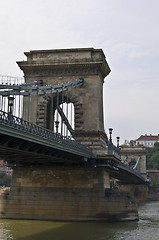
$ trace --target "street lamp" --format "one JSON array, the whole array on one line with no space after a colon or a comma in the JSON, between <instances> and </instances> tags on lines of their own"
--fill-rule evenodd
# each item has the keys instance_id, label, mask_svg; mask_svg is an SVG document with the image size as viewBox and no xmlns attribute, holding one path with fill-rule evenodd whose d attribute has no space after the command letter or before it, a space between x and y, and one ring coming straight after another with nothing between
<instances>
[{"instance_id":1,"label":"street lamp","mask_svg":"<svg viewBox=\"0 0 159 240\"><path fill-rule=\"evenodd\" d=\"M58 134L59 121L58 120L56 121L55 122L56 134Z\"/></svg>"},{"instance_id":2,"label":"street lamp","mask_svg":"<svg viewBox=\"0 0 159 240\"><path fill-rule=\"evenodd\" d=\"M112 134L113 128L109 128L109 133L110 137L109 141L112 142Z\"/></svg>"},{"instance_id":3,"label":"street lamp","mask_svg":"<svg viewBox=\"0 0 159 240\"><path fill-rule=\"evenodd\" d=\"M12 115L13 113L13 109L14 97L10 96L8 96L8 102L9 110L9 114Z\"/></svg>"},{"instance_id":4,"label":"street lamp","mask_svg":"<svg viewBox=\"0 0 159 240\"><path fill-rule=\"evenodd\" d=\"M117 137L117 146L119 149L119 145L120 137Z\"/></svg>"}]
</instances>

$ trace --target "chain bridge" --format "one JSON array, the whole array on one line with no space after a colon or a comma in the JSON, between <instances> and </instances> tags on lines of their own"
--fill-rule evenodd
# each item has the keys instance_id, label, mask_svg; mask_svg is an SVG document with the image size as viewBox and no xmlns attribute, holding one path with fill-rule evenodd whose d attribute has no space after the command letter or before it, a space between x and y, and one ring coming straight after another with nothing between
<instances>
[{"instance_id":1,"label":"chain bridge","mask_svg":"<svg viewBox=\"0 0 159 240\"><path fill-rule=\"evenodd\" d=\"M5 205L1 206L1 215L5 218L22 218L68 220L107 219L114 214L102 213L106 211L102 204L102 211L99 206L94 209L91 214L91 210L86 192L91 188L91 192L89 197L93 199L93 206L95 206L94 191L100 192L98 201L101 202L101 191L103 192L110 188L109 181L110 177L120 180L121 183L132 184L145 184L145 179L141 176L140 172L121 162L119 141L117 146L113 145L110 131L109 140L104 130L103 115L103 86L104 78L110 73L110 69L106 61L103 51L100 49L89 48L87 49L44 50L32 51L25 53L27 57L27 61L17 62L24 74L24 79L2 76L0 76L0 155L13 169L13 178L11 188L8 199L10 206L8 211ZM81 204L83 192L85 205ZM26 201L29 201L28 210L25 207ZM45 199L51 210L44 204ZM39 205L40 210L35 207L35 204ZM83 210L79 214L79 209ZM117 213L113 215L119 217ZM89 210L84 213L85 209Z\"/></svg>"}]
</instances>

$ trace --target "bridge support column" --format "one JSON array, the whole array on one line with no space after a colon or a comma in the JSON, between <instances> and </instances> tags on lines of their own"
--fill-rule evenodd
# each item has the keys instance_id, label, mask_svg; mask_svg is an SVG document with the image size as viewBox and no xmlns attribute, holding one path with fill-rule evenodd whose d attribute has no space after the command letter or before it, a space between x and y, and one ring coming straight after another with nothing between
<instances>
[{"instance_id":1,"label":"bridge support column","mask_svg":"<svg viewBox=\"0 0 159 240\"><path fill-rule=\"evenodd\" d=\"M109 175L104 168L78 166L57 166L47 166L49 167L41 166L25 166L23 167L15 167L10 191L5 194L0 195L0 214L1 218L26 219L56 220L73 221L82 221L93 220L97 221L104 220L106 221L111 220L134 220L138 219L137 208L135 203L132 198L122 191L109 189Z\"/></svg>"}]
</instances>

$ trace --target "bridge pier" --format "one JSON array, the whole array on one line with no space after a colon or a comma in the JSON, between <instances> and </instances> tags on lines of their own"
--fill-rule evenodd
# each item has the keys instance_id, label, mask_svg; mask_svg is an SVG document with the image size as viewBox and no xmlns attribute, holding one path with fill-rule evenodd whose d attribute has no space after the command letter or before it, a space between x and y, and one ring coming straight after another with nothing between
<instances>
[{"instance_id":1,"label":"bridge pier","mask_svg":"<svg viewBox=\"0 0 159 240\"><path fill-rule=\"evenodd\" d=\"M125 192L117 190L111 190L109 183L109 173L103 168L80 166L25 166L14 168L12 183L10 191L0 195L0 214L1 218L26 219L52 220L67 221L106 221L129 220L134 220L138 219L137 208L135 201Z\"/></svg>"}]
</instances>

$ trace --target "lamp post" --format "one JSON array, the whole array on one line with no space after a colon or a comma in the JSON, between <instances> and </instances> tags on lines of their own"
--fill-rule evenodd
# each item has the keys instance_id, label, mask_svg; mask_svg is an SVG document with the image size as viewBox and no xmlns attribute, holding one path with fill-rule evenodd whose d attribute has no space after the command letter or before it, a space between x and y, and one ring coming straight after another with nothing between
<instances>
[{"instance_id":1,"label":"lamp post","mask_svg":"<svg viewBox=\"0 0 159 240\"><path fill-rule=\"evenodd\" d=\"M109 141L112 142L112 134L113 128L109 128L109 134L110 136Z\"/></svg>"},{"instance_id":2,"label":"lamp post","mask_svg":"<svg viewBox=\"0 0 159 240\"><path fill-rule=\"evenodd\" d=\"M117 146L119 149L119 145L120 137L117 137Z\"/></svg>"},{"instance_id":3,"label":"lamp post","mask_svg":"<svg viewBox=\"0 0 159 240\"><path fill-rule=\"evenodd\" d=\"M14 97L10 96L8 96L8 100L9 114L12 115L13 113L13 109Z\"/></svg>"},{"instance_id":4,"label":"lamp post","mask_svg":"<svg viewBox=\"0 0 159 240\"><path fill-rule=\"evenodd\" d=\"M58 120L56 121L55 122L56 134L58 134L59 121Z\"/></svg>"}]
</instances>

